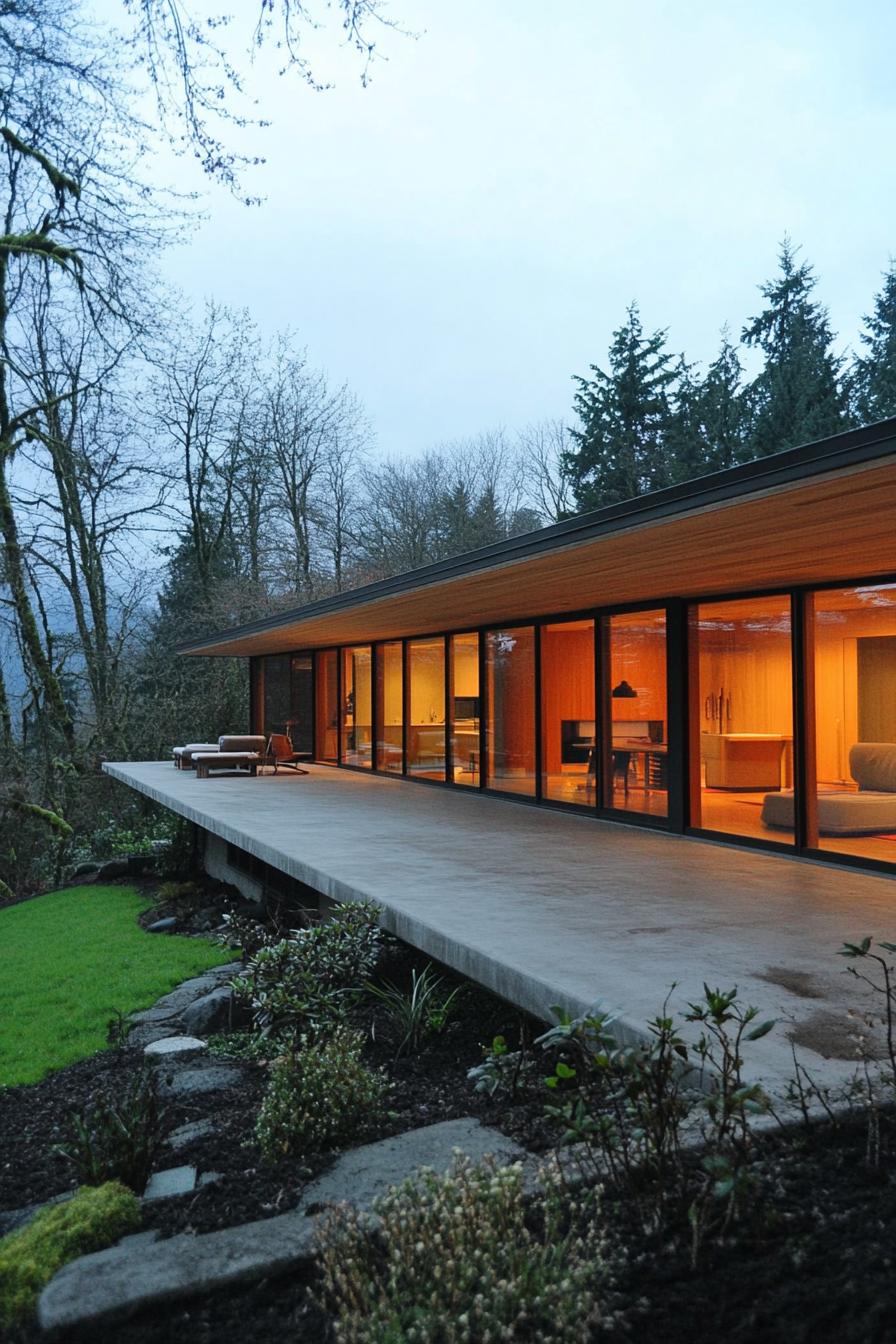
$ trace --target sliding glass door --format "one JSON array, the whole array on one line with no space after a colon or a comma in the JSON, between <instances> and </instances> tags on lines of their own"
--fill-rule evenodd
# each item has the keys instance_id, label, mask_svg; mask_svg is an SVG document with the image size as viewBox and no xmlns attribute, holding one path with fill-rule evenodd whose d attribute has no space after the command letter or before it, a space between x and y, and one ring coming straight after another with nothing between
<instances>
[{"instance_id":1,"label":"sliding glass door","mask_svg":"<svg viewBox=\"0 0 896 1344\"><path fill-rule=\"evenodd\" d=\"M604 729L602 737L603 798L604 807L661 818L668 817L668 749L666 643L666 612L660 609L608 616L603 623L601 666Z\"/></svg>"},{"instance_id":2,"label":"sliding glass door","mask_svg":"<svg viewBox=\"0 0 896 1344\"><path fill-rule=\"evenodd\" d=\"M692 671L698 682L692 697L691 758L696 777L691 793L693 826L756 839L793 843L794 833L793 749L794 739L791 599L786 595L697 604L691 611Z\"/></svg>"}]
</instances>

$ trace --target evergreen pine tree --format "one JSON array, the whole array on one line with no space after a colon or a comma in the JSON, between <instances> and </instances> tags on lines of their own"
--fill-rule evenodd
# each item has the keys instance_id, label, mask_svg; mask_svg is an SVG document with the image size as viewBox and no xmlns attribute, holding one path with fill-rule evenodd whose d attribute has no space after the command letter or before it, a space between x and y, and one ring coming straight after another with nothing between
<instances>
[{"instance_id":1,"label":"evergreen pine tree","mask_svg":"<svg viewBox=\"0 0 896 1344\"><path fill-rule=\"evenodd\" d=\"M700 418L705 442L706 468L708 472L725 469L736 464L743 459L745 438L747 431L747 411L742 383L743 371L737 351L730 341L727 327L723 327L721 345L716 359L710 364L700 389Z\"/></svg>"},{"instance_id":2,"label":"evergreen pine tree","mask_svg":"<svg viewBox=\"0 0 896 1344\"><path fill-rule=\"evenodd\" d=\"M708 448L702 416L702 386L694 374L694 365L688 364L682 354L676 367L676 383L664 439L669 485L683 482L705 474L708 470Z\"/></svg>"},{"instance_id":3,"label":"evergreen pine tree","mask_svg":"<svg viewBox=\"0 0 896 1344\"><path fill-rule=\"evenodd\" d=\"M671 355L665 348L666 333L663 329L645 337L636 303L629 306L625 324L612 335L608 373L592 364L593 378L578 377L574 406L581 425L570 433L578 448L566 454L565 464L580 508L589 509L622 501L668 484L665 437L670 412L668 391L675 380Z\"/></svg>"},{"instance_id":4,"label":"evergreen pine tree","mask_svg":"<svg viewBox=\"0 0 896 1344\"><path fill-rule=\"evenodd\" d=\"M743 330L742 337L746 345L760 349L766 358L763 369L751 385L748 394L751 424L746 446L748 458L759 457L836 433L848 426L847 402L839 382L840 362L831 352L832 336L826 309L811 298L816 281L809 263L797 264L797 251L786 237L779 252L779 276L760 288L768 306Z\"/></svg>"},{"instance_id":5,"label":"evergreen pine tree","mask_svg":"<svg viewBox=\"0 0 896 1344\"><path fill-rule=\"evenodd\" d=\"M868 353L855 359L851 378L854 412L860 424L869 424L896 415L896 261L892 261L884 276L884 285L875 298L873 314L864 317L865 329L860 337Z\"/></svg>"}]
</instances>

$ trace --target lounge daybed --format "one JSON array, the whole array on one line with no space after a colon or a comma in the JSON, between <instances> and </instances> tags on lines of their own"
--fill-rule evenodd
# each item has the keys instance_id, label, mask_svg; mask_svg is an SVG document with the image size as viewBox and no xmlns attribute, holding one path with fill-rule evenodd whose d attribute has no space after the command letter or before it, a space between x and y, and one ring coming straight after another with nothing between
<instances>
[{"instance_id":1,"label":"lounge daybed","mask_svg":"<svg viewBox=\"0 0 896 1344\"><path fill-rule=\"evenodd\" d=\"M849 770L858 787L858 791L819 792L817 805L819 834L827 835L864 835L896 833L896 743L858 743L851 747L849 755ZM765 795L760 819L768 828L792 831L794 826L794 790L783 790Z\"/></svg>"},{"instance_id":2,"label":"lounge daybed","mask_svg":"<svg viewBox=\"0 0 896 1344\"><path fill-rule=\"evenodd\" d=\"M207 777L209 768L226 769L242 769L254 765L249 772L254 775L265 750L266 740L264 736L252 735L222 735L216 743L193 743L173 749L175 767L181 769L196 769L199 777Z\"/></svg>"}]
</instances>

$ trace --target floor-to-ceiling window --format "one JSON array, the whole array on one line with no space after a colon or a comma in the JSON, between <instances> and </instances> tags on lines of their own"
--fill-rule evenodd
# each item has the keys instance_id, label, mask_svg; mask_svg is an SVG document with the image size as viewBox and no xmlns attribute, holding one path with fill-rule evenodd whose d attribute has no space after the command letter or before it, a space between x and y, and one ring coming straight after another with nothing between
<instances>
[{"instance_id":1,"label":"floor-to-ceiling window","mask_svg":"<svg viewBox=\"0 0 896 1344\"><path fill-rule=\"evenodd\" d=\"M313 687L313 660L311 655L296 655L291 658L291 678L290 715L287 721L288 729L295 752L310 756L313 750L313 716L314 712Z\"/></svg>"},{"instance_id":2,"label":"floor-to-ceiling window","mask_svg":"<svg viewBox=\"0 0 896 1344\"><path fill-rule=\"evenodd\" d=\"M519 627L487 632L485 653L487 700L487 786L498 790L532 796L536 790L535 696L535 632L533 627Z\"/></svg>"},{"instance_id":3,"label":"floor-to-ceiling window","mask_svg":"<svg viewBox=\"0 0 896 1344\"><path fill-rule=\"evenodd\" d=\"M315 750L317 759L326 762L336 762L338 758L339 711L338 694L338 656L335 648L318 652L315 656L316 703L315 708Z\"/></svg>"},{"instance_id":4,"label":"floor-to-ceiling window","mask_svg":"<svg viewBox=\"0 0 896 1344\"><path fill-rule=\"evenodd\" d=\"M465 633L451 636L449 643L449 711L451 762L451 777L455 783L470 786L478 786L480 781L480 673L479 668L480 646L479 634Z\"/></svg>"},{"instance_id":5,"label":"floor-to-ceiling window","mask_svg":"<svg viewBox=\"0 0 896 1344\"><path fill-rule=\"evenodd\" d=\"M691 824L705 829L786 843L793 840L793 691L791 601L787 594L698 604L691 610L692 674L697 676L696 694L692 696L692 768L696 773L691 792Z\"/></svg>"},{"instance_id":6,"label":"floor-to-ceiling window","mask_svg":"<svg viewBox=\"0 0 896 1344\"><path fill-rule=\"evenodd\" d=\"M445 640L440 636L435 638L409 640L407 644L408 707L407 720L407 773L417 778L444 780L446 773L446 717Z\"/></svg>"},{"instance_id":7,"label":"floor-to-ceiling window","mask_svg":"<svg viewBox=\"0 0 896 1344\"><path fill-rule=\"evenodd\" d=\"M595 798L595 653L593 620L577 620L542 625L540 636L541 678L542 797L554 801L578 804L593 803Z\"/></svg>"},{"instance_id":8,"label":"floor-to-ceiling window","mask_svg":"<svg viewBox=\"0 0 896 1344\"><path fill-rule=\"evenodd\" d=\"M389 773L403 773L403 666L402 645L399 640L376 645L376 769Z\"/></svg>"},{"instance_id":9,"label":"floor-to-ceiling window","mask_svg":"<svg viewBox=\"0 0 896 1344\"><path fill-rule=\"evenodd\" d=\"M371 646L348 647L342 650L343 663L342 672L342 726L341 759L344 764L372 768L372 665Z\"/></svg>"},{"instance_id":10,"label":"floor-to-ceiling window","mask_svg":"<svg viewBox=\"0 0 896 1344\"><path fill-rule=\"evenodd\" d=\"M287 653L282 655L267 656L265 660L263 684L264 690L263 717L263 732L267 737L272 733L285 734L291 714L291 676L290 672L291 658Z\"/></svg>"},{"instance_id":11,"label":"floor-to-ceiling window","mask_svg":"<svg viewBox=\"0 0 896 1344\"><path fill-rule=\"evenodd\" d=\"M603 705L602 748L604 805L616 809L659 817L668 816L666 617L662 609L612 615L605 620L601 661Z\"/></svg>"},{"instance_id":12,"label":"floor-to-ceiling window","mask_svg":"<svg viewBox=\"0 0 896 1344\"><path fill-rule=\"evenodd\" d=\"M896 584L887 584L818 591L807 603L810 631L814 625L814 668L816 797L809 802L821 850L896 863Z\"/></svg>"}]
</instances>

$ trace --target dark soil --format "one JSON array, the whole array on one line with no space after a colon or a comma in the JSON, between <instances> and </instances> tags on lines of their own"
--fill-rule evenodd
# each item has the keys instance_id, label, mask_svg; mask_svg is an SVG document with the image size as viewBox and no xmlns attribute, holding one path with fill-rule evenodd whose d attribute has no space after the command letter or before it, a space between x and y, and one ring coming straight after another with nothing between
<instances>
[{"instance_id":1,"label":"dark soil","mask_svg":"<svg viewBox=\"0 0 896 1344\"><path fill-rule=\"evenodd\" d=\"M723 1238L708 1241L692 1269L690 1235L685 1208L662 1237L646 1235L626 1201L607 1189L602 1207L619 1254L617 1322L598 1338L673 1344L896 1344L896 1160L886 1153L876 1168L866 1161L866 1131L860 1121L764 1141L745 1213ZM465 1075L495 1035L503 1034L512 1047L538 1033L538 1025L478 987L465 986L457 1017L419 1052L395 1059L395 1039L382 1012L374 1012L368 1062L386 1068L391 1085L386 1122L360 1139L370 1140L439 1120L474 1114L538 1152L558 1137L543 1116L543 1093L529 1094L513 1106L475 1094ZM223 1180L187 1198L155 1202L146 1208L145 1224L167 1235L186 1230L201 1232L273 1215L294 1206L304 1185L332 1159L326 1154L265 1167L251 1136L265 1082L265 1065L250 1065L245 1084L215 1097L167 1103L165 1131L212 1112L219 1132L175 1154L166 1153L162 1167L187 1162L222 1173ZM115 1089L141 1063L138 1052L114 1049L60 1071L39 1084L0 1091L0 1210L40 1201L75 1184L71 1170L53 1149L67 1137L70 1111L82 1109L100 1090ZM331 1339L329 1326L309 1298L307 1281L295 1278L233 1289L207 1302L176 1304L102 1334L91 1333L91 1344L210 1344L226 1337L257 1344L275 1339L314 1344ZM426 964L417 953L398 945L383 972L392 980L407 980L411 966Z\"/></svg>"}]
</instances>

